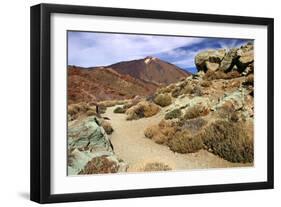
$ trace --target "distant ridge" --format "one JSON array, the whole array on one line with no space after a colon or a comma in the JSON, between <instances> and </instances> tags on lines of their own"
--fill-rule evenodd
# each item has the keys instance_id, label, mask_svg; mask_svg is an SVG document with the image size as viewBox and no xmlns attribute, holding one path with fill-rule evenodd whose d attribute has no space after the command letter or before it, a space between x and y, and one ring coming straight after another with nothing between
<instances>
[{"instance_id":1,"label":"distant ridge","mask_svg":"<svg viewBox=\"0 0 281 207\"><path fill-rule=\"evenodd\" d=\"M125 99L132 98L136 96L147 96L152 94L161 86L176 82L190 75L191 74L174 65L154 57L147 57L143 59L120 62L109 66L99 67L90 67L86 68L75 66L68 66L68 104L83 102L96 102L104 100L121 99Z\"/></svg>"}]
</instances>

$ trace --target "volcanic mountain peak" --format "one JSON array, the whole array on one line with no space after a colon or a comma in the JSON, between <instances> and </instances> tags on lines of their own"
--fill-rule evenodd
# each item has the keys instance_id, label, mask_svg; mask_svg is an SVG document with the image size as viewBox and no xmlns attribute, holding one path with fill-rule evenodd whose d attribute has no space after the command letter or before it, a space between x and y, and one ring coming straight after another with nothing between
<instances>
[{"instance_id":1,"label":"volcanic mountain peak","mask_svg":"<svg viewBox=\"0 0 281 207\"><path fill-rule=\"evenodd\" d=\"M144 58L144 62L147 64L148 64L152 61L156 60L157 58L156 57L148 56Z\"/></svg>"},{"instance_id":2,"label":"volcanic mountain peak","mask_svg":"<svg viewBox=\"0 0 281 207\"><path fill-rule=\"evenodd\" d=\"M128 61L119 62L115 64L108 66L107 67L107 68L111 68L119 73L123 74L127 74L137 79L160 84L164 84L165 85L179 81L180 79L188 76L192 74L182 69L177 66L152 56L147 56L146 58Z\"/></svg>"}]
</instances>

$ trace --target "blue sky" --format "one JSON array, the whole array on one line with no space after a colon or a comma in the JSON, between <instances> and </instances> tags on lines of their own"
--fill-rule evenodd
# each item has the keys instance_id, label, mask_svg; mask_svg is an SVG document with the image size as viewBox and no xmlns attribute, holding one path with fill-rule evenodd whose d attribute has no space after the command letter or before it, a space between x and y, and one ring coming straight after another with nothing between
<instances>
[{"instance_id":1,"label":"blue sky","mask_svg":"<svg viewBox=\"0 0 281 207\"><path fill-rule=\"evenodd\" d=\"M68 65L75 65L84 67L105 66L118 62L143 58L147 56L153 56L176 65L193 73L196 72L196 68L194 64L194 58L197 53L204 50L211 49L238 47L248 42L250 40L236 39L210 38L202 37L187 37L167 36L124 34L103 33L87 32L76 32L68 31Z\"/></svg>"}]
</instances>

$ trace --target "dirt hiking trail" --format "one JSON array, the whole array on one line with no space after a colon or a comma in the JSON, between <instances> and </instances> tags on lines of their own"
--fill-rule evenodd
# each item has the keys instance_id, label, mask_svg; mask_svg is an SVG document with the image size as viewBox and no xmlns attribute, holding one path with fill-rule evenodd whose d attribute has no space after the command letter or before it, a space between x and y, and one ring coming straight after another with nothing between
<instances>
[{"instance_id":1,"label":"dirt hiking trail","mask_svg":"<svg viewBox=\"0 0 281 207\"><path fill-rule=\"evenodd\" d=\"M249 166L249 164L233 163L227 161L205 150L201 150L195 153L183 154L173 152L166 146L158 144L149 139L144 136L144 130L149 126L159 123L164 116L161 112L152 117L135 120L127 121L125 114L114 113L113 111L118 106L108 107L105 114L102 116L110 118L109 122L110 122L114 130L113 134L109 136L114 147L114 150L117 156L129 164L128 172L139 172L147 163L158 162L168 165L173 170L199 169L214 168L223 168L232 167Z\"/></svg>"}]
</instances>

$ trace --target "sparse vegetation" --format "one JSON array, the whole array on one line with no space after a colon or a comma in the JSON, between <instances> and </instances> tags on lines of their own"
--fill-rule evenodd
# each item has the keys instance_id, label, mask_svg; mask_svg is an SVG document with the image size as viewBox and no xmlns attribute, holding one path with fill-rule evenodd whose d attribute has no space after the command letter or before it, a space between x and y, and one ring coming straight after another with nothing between
<instances>
[{"instance_id":1,"label":"sparse vegetation","mask_svg":"<svg viewBox=\"0 0 281 207\"><path fill-rule=\"evenodd\" d=\"M184 115L183 118L183 119L187 120L185 119L191 119L201 116L207 115L209 113L209 109L205 107L194 105L196 106L190 107L186 110Z\"/></svg>"},{"instance_id":2,"label":"sparse vegetation","mask_svg":"<svg viewBox=\"0 0 281 207\"><path fill-rule=\"evenodd\" d=\"M170 105L172 103L172 99L170 95L166 93L164 94L159 94L154 98L154 102L158 105L162 107L164 107Z\"/></svg>"},{"instance_id":3,"label":"sparse vegetation","mask_svg":"<svg viewBox=\"0 0 281 207\"><path fill-rule=\"evenodd\" d=\"M149 163L145 164L145 165L142 170L142 171L146 172L155 171L167 171L172 170L168 165L160 162L153 162Z\"/></svg>"},{"instance_id":4,"label":"sparse vegetation","mask_svg":"<svg viewBox=\"0 0 281 207\"><path fill-rule=\"evenodd\" d=\"M189 134L191 133L187 130L184 130L176 132L173 138L169 139L168 144L168 145L172 151L180 153L193 153L203 148L203 142L200 136Z\"/></svg>"},{"instance_id":5,"label":"sparse vegetation","mask_svg":"<svg viewBox=\"0 0 281 207\"><path fill-rule=\"evenodd\" d=\"M127 110L122 107L116 107L113 112L116 113L125 113L126 111Z\"/></svg>"},{"instance_id":6,"label":"sparse vegetation","mask_svg":"<svg viewBox=\"0 0 281 207\"><path fill-rule=\"evenodd\" d=\"M132 120L141 118L146 117L150 117L158 113L160 109L159 108L156 104L150 102L144 101L142 101L137 104L138 105L133 106L126 111L127 116L127 120Z\"/></svg>"},{"instance_id":7,"label":"sparse vegetation","mask_svg":"<svg viewBox=\"0 0 281 207\"><path fill-rule=\"evenodd\" d=\"M177 98L180 94L181 96L181 89L178 87L177 87L173 89L171 95L173 96L171 97Z\"/></svg>"},{"instance_id":8,"label":"sparse vegetation","mask_svg":"<svg viewBox=\"0 0 281 207\"><path fill-rule=\"evenodd\" d=\"M240 123L235 123L227 121L222 120L218 120L207 127L201 137L204 139L204 144L215 154L229 161L234 162L242 162L244 163L249 162L253 162L254 156L253 140L249 137L243 127L243 123L239 122Z\"/></svg>"},{"instance_id":9,"label":"sparse vegetation","mask_svg":"<svg viewBox=\"0 0 281 207\"><path fill-rule=\"evenodd\" d=\"M87 116L92 116L97 115L95 110L91 109L86 112Z\"/></svg>"},{"instance_id":10,"label":"sparse vegetation","mask_svg":"<svg viewBox=\"0 0 281 207\"><path fill-rule=\"evenodd\" d=\"M241 76L239 72L237 71L231 71L227 73L224 72L220 70L216 71L216 72L208 70L205 74L203 78L204 80L213 81L211 80L222 79L231 79L236 78Z\"/></svg>"},{"instance_id":11,"label":"sparse vegetation","mask_svg":"<svg viewBox=\"0 0 281 207\"><path fill-rule=\"evenodd\" d=\"M86 164L83 170L80 171L79 174L91 174L108 173L114 173L118 172L118 166L115 162L108 159L107 156L102 156L98 157L95 157Z\"/></svg>"},{"instance_id":12,"label":"sparse vegetation","mask_svg":"<svg viewBox=\"0 0 281 207\"><path fill-rule=\"evenodd\" d=\"M187 130L191 132L193 134L198 133L198 131L202 130L202 129L205 125L206 127L207 121L200 117L199 117L197 118L196 118L188 120L183 120L183 119L178 122L179 127L183 130Z\"/></svg>"},{"instance_id":13,"label":"sparse vegetation","mask_svg":"<svg viewBox=\"0 0 281 207\"><path fill-rule=\"evenodd\" d=\"M195 96L202 96L203 94L202 88L198 85L196 85L192 90L192 94Z\"/></svg>"},{"instance_id":14,"label":"sparse vegetation","mask_svg":"<svg viewBox=\"0 0 281 207\"><path fill-rule=\"evenodd\" d=\"M108 121L102 120L101 123L101 125L104 129L107 135L108 134L112 134L114 130L111 125Z\"/></svg>"},{"instance_id":15,"label":"sparse vegetation","mask_svg":"<svg viewBox=\"0 0 281 207\"><path fill-rule=\"evenodd\" d=\"M97 115L95 109L95 107L93 106L91 106L83 102L75 104L72 104L68 105L68 110L67 110L69 117L70 115L70 120L72 120L76 119L79 115L86 114L86 116L90 116Z\"/></svg>"},{"instance_id":16,"label":"sparse vegetation","mask_svg":"<svg viewBox=\"0 0 281 207\"><path fill-rule=\"evenodd\" d=\"M146 137L151 139L157 143L160 144L166 144L169 138L173 136L176 130L176 128L173 122L169 121L162 120L158 125L153 125L147 128L144 133Z\"/></svg>"},{"instance_id":17,"label":"sparse vegetation","mask_svg":"<svg viewBox=\"0 0 281 207\"><path fill-rule=\"evenodd\" d=\"M185 94L191 94L193 91L193 87L190 85L186 85L183 90L182 93Z\"/></svg>"},{"instance_id":18,"label":"sparse vegetation","mask_svg":"<svg viewBox=\"0 0 281 207\"><path fill-rule=\"evenodd\" d=\"M243 82L243 86L244 85L248 86L249 85L253 86L254 84L254 76L255 75L251 74L247 76L245 81Z\"/></svg>"},{"instance_id":19,"label":"sparse vegetation","mask_svg":"<svg viewBox=\"0 0 281 207\"><path fill-rule=\"evenodd\" d=\"M167 119L172 119L181 117L182 113L180 109L175 109L171 111L167 113L166 113L164 118Z\"/></svg>"},{"instance_id":20,"label":"sparse vegetation","mask_svg":"<svg viewBox=\"0 0 281 207\"><path fill-rule=\"evenodd\" d=\"M199 84L203 87L210 87L212 84L212 82L207 80L204 80Z\"/></svg>"}]
</instances>

